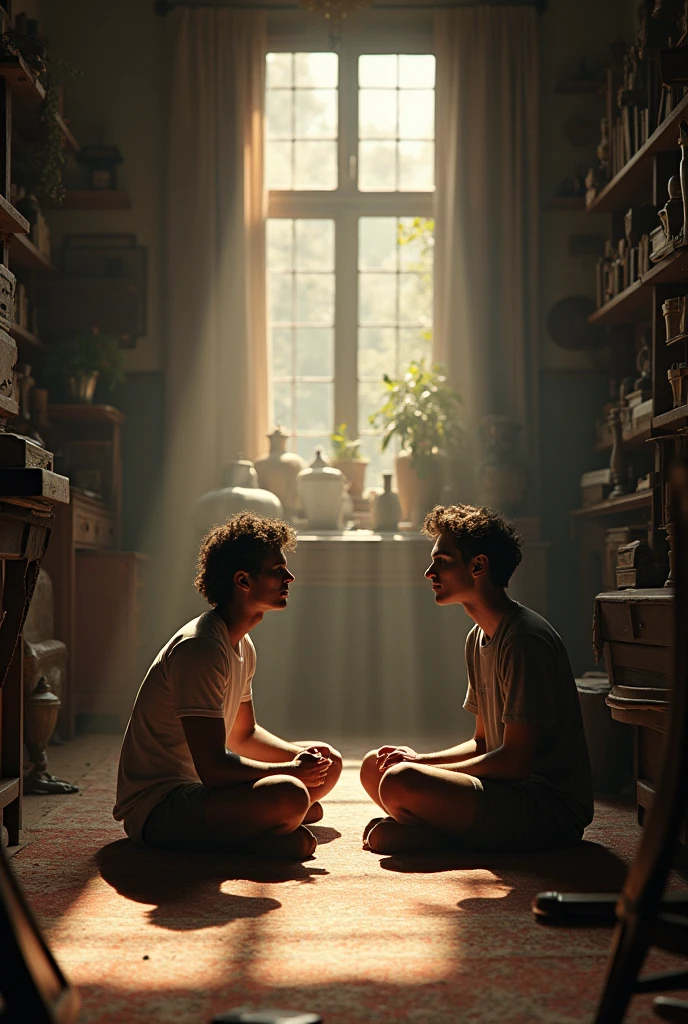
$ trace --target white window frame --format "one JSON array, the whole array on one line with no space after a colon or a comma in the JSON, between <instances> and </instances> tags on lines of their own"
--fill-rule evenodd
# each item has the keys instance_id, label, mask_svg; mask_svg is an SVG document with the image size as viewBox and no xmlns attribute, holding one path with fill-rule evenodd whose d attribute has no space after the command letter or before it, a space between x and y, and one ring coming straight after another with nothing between
<instances>
[{"instance_id":1,"label":"white window frame","mask_svg":"<svg viewBox=\"0 0 688 1024\"><path fill-rule=\"evenodd\" d=\"M270 190L268 194L268 218L326 218L334 221L335 237L334 398L334 421L330 427L346 422L350 438L359 435L359 425L357 356L358 347L358 221L360 216L433 217L435 192L359 192L357 185L358 148L358 57L365 54L434 54L432 36L391 32L378 40L344 36L336 49L339 59L338 102L338 188L326 191ZM322 37L271 36L268 43L268 52L330 52L333 48L323 44Z\"/></svg>"}]
</instances>

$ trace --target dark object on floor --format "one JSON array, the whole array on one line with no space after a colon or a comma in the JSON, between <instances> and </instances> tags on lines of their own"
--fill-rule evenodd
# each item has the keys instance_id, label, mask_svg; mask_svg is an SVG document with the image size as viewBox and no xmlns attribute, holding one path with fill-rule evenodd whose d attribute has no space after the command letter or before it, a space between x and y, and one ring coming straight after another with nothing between
<instances>
[{"instance_id":1,"label":"dark object on floor","mask_svg":"<svg viewBox=\"0 0 688 1024\"><path fill-rule=\"evenodd\" d=\"M604 793L618 793L632 776L633 762L632 736L631 727L614 719L606 701L612 687L605 673L586 673L576 681L586 741L589 750L594 791Z\"/></svg>"},{"instance_id":2,"label":"dark object on floor","mask_svg":"<svg viewBox=\"0 0 688 1024\"><path fill-rule=\"evenodd\" d=\"M616 921L616 906L619 896L614 893L587 893L583 894L549 891L538 893L532 905L533 912L540 922L550 924L563 923L569 925L579 921L585 924L593 922L614 925Z\"/></svg>"},{"instance_id":3,"label":"dark object on floor","mask_svg":"<svg viewBox=\"0 0 688 1024\"><path fill-rule=\"evenodd\" d=\"M79 792L79 787L65 780L60 779L45 770L39 772L33 771L23 778L23 787L24 795L51 795L55 794L60 795L71 794Z\"/></svg>"},{"instance_id":4,"label":"dark object on floor","mask_svg":"<svg viewBox=\"0 0 688 1024\"><path fill-rule=\"evenodd\" d=\"M673 667L673 689L666 750L661 777L636 857L630 868L617 906L618 922L614 933L605 983L594 1024L621 1024L633 993L673 990L688 987L688 971L674 971L638 977L651 945L682 954L688 953L688 901L685 893L662 899L672 864L677 840L688 806L688 634L684 628L688 610L688 461L682 460L674 465L671 473L673 508L672 521L677 524L675 543L677 573L674 604ZM677 1001L657 1000L656 1007L658 1014L668 1020L688 1020L688 1016ZM583 899L569 902L580 912L586 903ZM536 913L539 901L548 902L544 893L535 900ZM588 903L593 907L599 910L599 904Z\"/></svg>"},{"instance_id":5,"label":"dark object on floor","mask_svg":"<svg viewBox=\"0 0 688 1024\"><path fill-rule=\"evenodd\" d=\"M222 1014L213 1018L212 1024L322 1024L322 1017L308 1012L273 1009L255 1010L241 1007L230 1011L226 1014Z\"/></svg>"},{"instance_id":6,"label":"dark object on floor","mask_svg":"<svg viewBox=\"0 0 688 1024\"><path fill-rule=\"evenodd\" d=\"M2 1019L7 1024L75 1024L79 1014L80 1001L75 989L70 986L54 959L29 908L4 852L0 848L0 947L2 954L0 961L0 995L4 1004Z\"/></svg>"}]
</instances>

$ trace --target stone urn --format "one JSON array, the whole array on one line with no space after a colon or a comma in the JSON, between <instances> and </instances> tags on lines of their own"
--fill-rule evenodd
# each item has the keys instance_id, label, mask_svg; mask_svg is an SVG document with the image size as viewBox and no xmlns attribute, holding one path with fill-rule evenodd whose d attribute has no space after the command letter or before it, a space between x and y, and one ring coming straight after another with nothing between
<instances>
[{"instance_id":1,"label":"stone urn","mask_svg":"<svg viewBox=\"0 0 688 1024\"><path fill-rule=\"evenodd\" d=\"M401 521L410 523L416 528L420 527L427 513L440 501L444 466L444 456L438 455L426 457L419 466L414 465L412 453L403 449L395 457L395 467L397 480L398 496L401 508Z\"/></svg>"},{"instance_id":2,"label":"stone urn","mask_svg":"<svg viewBox=\"0 0 688 1024\"><path fill-rule=\"evenodd\" d=\"M252 511L267 517L283 518L284 510L281 502L275 494L258 486L258 477L253 463L240 457L224 466L221 488L207 493L200 498L196 505L194 520L198 532L204 534L215 525L225 522L229 517L243 511Z\"/></svg>"},{"instance_id":3,"label":"stone urn","mask_svg":"<svg viewBox=\"0 0 688 1024\"><path fill-rule=\"evenodd\" d=\"M478 499L481 504L510 515L517 515L522 511L527 481L527 470L519 451L521 424L507 416L492 414L482 418L479 430L483 456L477 470L478 482Z\"/></svg>"},{"instance_id":4,"label":"stone urn","mask_svg":"<svg viewBox=\"0 0 688 1024\"><path fill-rule=\"evenodd\" d=\"M347 482L343 472L327 464L323 458L322 449L317 448L316 456L310 467L300 472L298 478L298 490L310 528L316 530L336 530L341 529L344 496Z\"/></svg>"},{"instance_id":5,"label":"stone urn","mask_svg":"<svg viewBox=\"0 0 688 1024\"><path fill-rule=\"evenodd\" d=\"M286 443L289 436L278 426L268 437L270 447L269 454L259 457L255 463L259 486L275 494L282 503L285 513L290 519L303 510L298 492L297 479L300 472L308 467L306 461L296 453L286 451Z\"/></svg>"},{"instance_id":6,"label":"stone urn","mask_svg":"<svg viewBox=\"0 0 688 1024\"><path fill-rule=\"evenodd\" d=\"M401 519L401 507L397 493L392 490L392 474L383 474L383 481L384 487L383 492L376 495L373 502L372 517L373 529L377 532L392 532L397 530L398 524Z\"/></svg>"}]
</instances>

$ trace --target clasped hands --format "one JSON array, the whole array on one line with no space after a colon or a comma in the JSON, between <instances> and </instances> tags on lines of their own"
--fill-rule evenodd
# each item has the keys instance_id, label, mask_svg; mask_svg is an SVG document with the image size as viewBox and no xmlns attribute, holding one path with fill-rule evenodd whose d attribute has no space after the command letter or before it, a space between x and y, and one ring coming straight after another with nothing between
<instances>
[{"instance_id":1,"label":"clasped hands","mask_svg":"<svg viewBox=\"0 0 688 1024\"><path fill-rule=\"evenodd\" d=\"M422 763L422 757L412 748L403 745L399 746L383 746L379 749L376 764L379 771L383 773L395 765L400 763L411 762Z\"/></svg>"},{"instance_id":2,"label":"clasped hands","mask_svg":"<svg viewBox=\"0 0 688 1024\"><path fill-rule=\"evenodd\" d=\"M314 745L303 749L292 760L288 774L292 775L302 781L307 788L318 788L325 783L329 769L333 763L327 748Z\"/></svg>"}]
</instances>

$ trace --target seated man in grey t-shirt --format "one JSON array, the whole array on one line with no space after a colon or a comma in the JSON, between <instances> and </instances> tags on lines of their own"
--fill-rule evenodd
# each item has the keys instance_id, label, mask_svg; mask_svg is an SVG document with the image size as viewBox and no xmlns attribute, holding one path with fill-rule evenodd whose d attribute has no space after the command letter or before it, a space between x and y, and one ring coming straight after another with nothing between
<instances>
[{"instance_id":1,"label":"seated man in grey t-shirt","mask_svg":"<svg viewBox=\"0 0 688 1024\"><path fill-rule=\"evenodd\" d=\"M340 753L324 742L287 742L256 723L251 692L257 656L249 634L268 612L286 609L292 576L285 555L295 547L296 533L289 524L245 511L214 527L202 541L195 584L212 608L180 628L156 656L138 692L121 750L114 815L134 842L158 849L219 852L244 851L301 860L314 853L317 838L306 826L323 817L320 799L332 790L342 770Z\"/></svg>"},{"instance_id":2,"label":"seated man in grey t-shirt","mask_svg":"<svg viewBox=\"0 0 688 1024\"><path fill-rule=\"evenodd\" d=\"M491 509L461 505L435 508L425 519L424 532L433 539L432 562L425 575L431 582L437 605L460 604L475 623L466 640L468 687L464 707L477 717L473 738L447 750L422 755L408 747L384 746L365 755L360 777L365 790L389 817L372 819L364 833L364 847L380 854L435 849L448 845L481 850L545 850L575 845L594 816L591 773L577 691L567 653L558 634L543 617L507 597L505 589L521 558L521 540L508 522Z\"/></svg>"}]
</instances>

